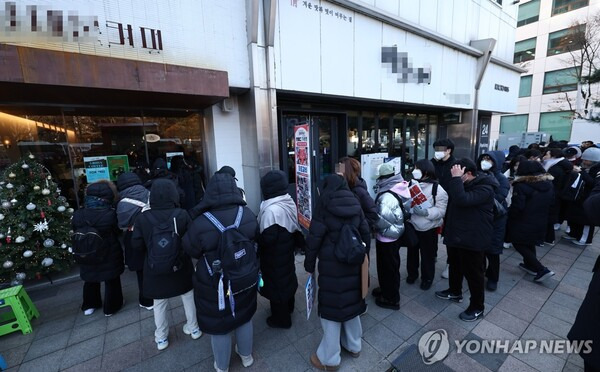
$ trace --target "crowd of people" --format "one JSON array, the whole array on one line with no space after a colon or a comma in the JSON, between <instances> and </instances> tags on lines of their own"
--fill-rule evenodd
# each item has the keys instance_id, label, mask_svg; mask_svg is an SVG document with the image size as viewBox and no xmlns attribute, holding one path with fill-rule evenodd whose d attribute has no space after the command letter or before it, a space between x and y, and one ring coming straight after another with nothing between
<instances>
[{"instance_id":1,"label":"crowd of people","mask_svg":"<svg viewBox=\"0 0 600 372\"><path fill-rule=\"evenodd\" d=\"M233 335L236 352L245 368L253 364L253 316L256 312L258 293L269 300L271 313L266 322L272 328L291 328L298 282L295 269L295 252L305 251L304 268L311 276L318 272L318 313L323 331L322 340L309 361L320 370L338 370L343 351L355 358L360 356L362 332L360 316L367 312L368 270L371 241L375 240L378 286L371 291L377 306L393 310L400 309L400 247L407 247L406 283L411 286L420 278L420 288L427 292L434 281L440 235L447 250L447 265L441 276L448 279L448 289L434 293L439 299L463 302L463 277L467 280L471 303L459 316L462 321L475 321L484 316L485 290L496 291L500 277L500 253L512 246L524 257L519 267L540 283L555 274L538 260L535 247L554 242L556 230L566 226L564 237L580 247L591 243L596 222L585 214L600 189L595 181L600 175L600 149L591 144L570 147L557 143L525 149L511 148L508 157L501 151L489 151L475 160L454 158L454 143L449 138L435 141L433 159L418 159L406 181L390 162L379 166L372 199L356 158L345 157L339 160L339 172L323 179L308 232L303 232L298 223L296 204L288 192L288 176L280 170L270 171L259 180L263 199L257 216L246 205L244 191L236 185L235 170L227 165L214 174L200 193L183 171L173 172L158 160L148 180L143 182L136 173L121 173L115 185L107 180L93 183L86 188L84 207L73 214L72 226L79 239L72 245L84 280L82 312L89 316L98 308L110 317L124 306L120 278L126 267L137 274L140 307L154 312L156 348L163 350L169 346L168 298L181 297L186 318L182 332L197 340L204 333L210 334L216 372L229 370ZM420 201L416 204L414 190L418 190ZM102 301L101 282L105 289Z\"/></svg>"}]
</instances>

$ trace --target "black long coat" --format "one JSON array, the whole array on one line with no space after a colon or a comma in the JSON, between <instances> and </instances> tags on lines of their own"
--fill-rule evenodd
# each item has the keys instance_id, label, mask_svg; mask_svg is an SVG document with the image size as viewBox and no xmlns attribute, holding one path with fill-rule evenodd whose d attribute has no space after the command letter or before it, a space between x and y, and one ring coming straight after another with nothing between
<instances>
[{"instance_id":1,"label":"black long coat","mask_svg":"<svg viewBox=\"0 0 600 372\"><path fill-rule=\"evenodd\" d=\"M373 199L367 189L367 185L363 178L359 178L354 186L351 190L359 200L362 209L369 226L372 231L375 225L379 218L377 211L377 207Z\"/></svg>"},{"instance_id":2,"label":"black long coat","mask_svg":"<svg viewBox=\"0 0 600 372\"><path fill-rule=\"evenodd\" d=\"M260 291L261 295L273 301L285 302L294 296L298 286L297 276L295 270L295 244L294 235L280 225L274 224L267 228L259 235L258 242L259 249L260 265L264 283L264 287Z\"/></svg>"},{"instance_id":3,"label":"black long coat","mask_svg":"<svg viewBox=\"0 0 600 372\"><path fill-rule=\"evenodd\" d=\"M541 175L529 176L519 176L513 182L513 192L508 215L507 230L507 240L510 242L531 245L543 240L545 236L547 225L547 218L554 195L553 186L551 182L552 176L546 174Z\"/></svg>"},{"instance_id":4,"label":"black long coat","mask_svg":"<svg viewBox=\"0 0 600 372\"><path fill-rule=\"evenodd\" d=\"M359 202L340 176L328 176L325 182L325 186L311 223L307 240L307 246L304 266L307 272L314 273L317 257L319 258L318 267L319 274L318 281L318 306L320 317L337 322L343 322L351 319L363 313L366 307L361 292L361 265L351 265L339 262L334 255L335 242L337 242L340 231L344 223L352 224L359 229L363 241L367 246L367 253L370 247L370 231ZM339 186L332 182L340 182ZM331 186L331 192L327 191Z\"/></svg>"},{"instance_id":5,"label":"black long coat","mask_svg":"<svg viewBox=\"0 0 600 372\"><path fill-rule=\"evenodd\" d=\"M219 311L218 307L218 285L219 279L216 275L212 278L208 271L204 255L211 257L216 254L221 233L214 226L202 213L209 210L225 227L233 224L238 211L238 207L246 205L232 175L216 173L210 180L207 186L203 200L194 208L193 213L197 216L192 222L183 238L183 247L190 256L198 259L195 273L193 277L194 293L198 322L202 330L208 334L217 335L226 334L251 320L257 308L257 290L248 290L235 296L235 318L232 314L229 298L225 297L225 310ZM248 239L257 240L259 233L257 219L253 212L245 206L239 229Z\"/></svg>"},{"instance_id":6,"label":"black long coat","mask_svg":"<svg viewBox=\"0 0 600 372\"><path fill-rule=\"evenodd\" d=\"M113 279L121 275L124 271L124 258L122 248L118 238L120 231L117 224L117 220L116 211L110 207L97 209L87 208L80 209L75 212L72 219L72 225L73 231L79 228L86 226L88 220L91 225L97 229L102 237L108 251L104 261L102 263L93 265L80 264L80 276L83 281L88 282L101 282Z\"/></svg>"},{"instance_id":7,"label":"black long coat","mask_svg":"<svg viewBox=\"0 0 600 372\"><path fill-rule=\"evenodd\" d=\"M447 246L456 247L477 251L482 251L491 244L493 233L493 221L494 189L498 184L495 177L479 174L476 178L469 182L463 184L461 177L453 177L448 184L449 203L446 215L444 242Z\"/></svg>"},{"instance_id":8,"label":"black long coat","mask_svg":"<svg viewBox=\"0 0 600 372\"><path fill-rule=\"evenodd\" d=\"M143 280L143 295L148 298L155 299L165 299L181 295L193 289L192 283L193 265L190 257L183 251L180 256L181 264L178 271L171 273L163 274L157 273L150 269L147 258L148 245L151 244L154 223L149 214L160 223L171 222L175 217L179 236L182 237L186 232L191 220L189 216L185 210L178 208L179 202L179 195L175 185L169 180L157 178L154 182L150 195L150 209L141 213L136 219L131 243L133 250L144 253Z\"/></svg>"},{"instance_id":9,"label":"black long coat","mask_svg":"<svg viewBox=\"0 0 600 372\"><path fill-rule=\"evenodd\" d=\"M563 159L548 169L548 173L553 176L554 179L552 180L554 191L554 196L549 212L549 218L552 223L556 223L559 219L559 215L562 202L560 195L565 186L566 181L568 177L567 177L573 169L572 163L565 159Z\"/></svg>"}]
</instances>

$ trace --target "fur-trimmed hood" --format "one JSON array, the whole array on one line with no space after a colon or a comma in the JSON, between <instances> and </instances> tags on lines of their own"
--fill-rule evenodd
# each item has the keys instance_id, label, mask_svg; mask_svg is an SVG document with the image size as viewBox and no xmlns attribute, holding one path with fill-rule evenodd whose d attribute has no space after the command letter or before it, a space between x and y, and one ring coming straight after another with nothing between
<instances>
[{"instance_id":1,"label":"fur-trimmed hood","mask_svg":"<svg viewBox=\"0 0 600 372\"><path fill-rule=\"evenodd\" d=\"M553 176L547 173L543 173L545 174L536 175L516 176L513 182L513 183L522 182L529 183L533 183L543 181L551 181L555 178Z\"/></svg>"}]
</instances>

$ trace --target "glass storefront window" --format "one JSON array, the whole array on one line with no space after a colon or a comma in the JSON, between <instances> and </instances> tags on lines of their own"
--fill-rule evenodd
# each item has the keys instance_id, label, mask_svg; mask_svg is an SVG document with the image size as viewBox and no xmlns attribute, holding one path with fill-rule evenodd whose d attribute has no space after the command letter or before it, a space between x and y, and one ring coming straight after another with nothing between
<instances>
[{"instance_id":1,"label":"glass storefront window","mask_svg":"<svg viewBox=\"0 0 600 372\"><path fill-rule=\"evenodd\" d=\"M433 147L433 143L437 140L438 120L438 115L434 114L430 115L429 116L429 126L428 133L429 137L428 146L428 151L426 155L426 158L430 159L432 158L435 151Z\"/></svg>"},{"instance_id":2,"label":"glass storefront window","mask_svg":"<svg viewBox=\"0 0 600 372\"><path fill-rule=\"evenodd\" d=\"M378 151L375 147L376 134L375 115L372 113L368 113L362 112L362 149L361 153L365 154L368 153L374 153Z\"/></svg>"},{"instance_id":3,"label":"glass storefront window","mask_svg":"<svg viewBox=\"0 0 600 372\"><path fill-rule=\"evenodd\" d=\"M388 146L390 138L389 135L389 123L390 119L388 114L379 114L378 129L379 127L379 152L388 152Z\"/></svg>"},{"instance_id":4,"label":"glass storefront window","mask_svg":"<svg viewBox=\"0 0 600 372\"><path fill-rule=\"evenodd\" d=\"M296 166L295 151L294 126L308 123L308 115L284 115L283 118L284 124L284 128L287 128L286 133L286 145L287 151L286 155L287 159L288 175L288 181L291 185L296 183L296 171L295 164Z\"/></svg>"},{"instance_id":5,"label":"glass storefront window","mask_svg":"<svg viewBox=\"0 0 600 372\"><path fill-rule=\"evenodd\" d=\"M405 174L409 174L412 170L414 166L414 158L416 154L416 150L418 141L417 134L417 114L406 114L406 121L405 136L406 146L404 156L404 164L403 168L405 172Z\"/></svg>"},{"instance_id":6,"label":"glass storefront window","mask_svg":"<svg viewBox=\"0 0 600 372\"><path fill-rule=\"evenodd\" d=\"M392 128L393 132L392 133L392 144L390 154L389 152L390 157L395 157L402 156L403 135L402 131L402 127L404 120L404 114L395 114L393 117Z\"/></svg>"},{"instance_id":7,"label":"glass storefront window","mask_svg":"<svg viewBox=\"0 0 600 372\"><path fill-rule=\"evenodd\" d=\"M346 147L346 152L348 156L356 158L358 160L360 160L360 152L358 148L359 137L358 128L358 112L347 112L347 134Z\"/></svg>"},{"instance_id":8,"label":"glass storefront window","mask_svg":"<svg viewBox=\"0 0 600 372\"><path fill-rule=\"evenodd\" d=\"M418 117L418 125L417 148L417 160L424 159L426 156L427 132L428 116L425 114L420 114Z\"/></svg>"}]
</instances>

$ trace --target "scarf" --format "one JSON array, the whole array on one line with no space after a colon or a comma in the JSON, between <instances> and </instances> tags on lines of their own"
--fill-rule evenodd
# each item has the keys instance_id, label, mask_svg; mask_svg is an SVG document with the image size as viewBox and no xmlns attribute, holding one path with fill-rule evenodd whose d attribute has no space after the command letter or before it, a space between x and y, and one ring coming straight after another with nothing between
<instances>
[{"instance_id":1,"label":"scarf","mask_svg":"<svg viewBox=\"0 0 600 372\"><path fill-rule=\"evenodd\" d=\"M85 203L84 201L85 208L92 209L102 209L109 208L112 206L111 202L110 202L105 199L100 198L95 196L86 195L85 198Z\"/></svg>"},{"instance_id":2,"label":"scarf","mask_svg":"<svg viewBox=\"0 0 600 372\"><path fill-rule=\"evenodd\" d=\"M544 160L543 166L546 171L546 172L553 166L564 159L564 157L559 157L561 158L552 158L545 161Z\"/></svg>"},{"instance_id":3,"label":"scarf","mask_svg":"<svg viewBox=\"0 0 600 372\"><path fill-rule=\"evenodd\" d=\"M266 229L275 224L279 225L291 233L299 231L296 205L289 194L286 194L263 201L260 206L260 210L258 216L258 220L261 234Z\"/></svg>"}]
</instances>

